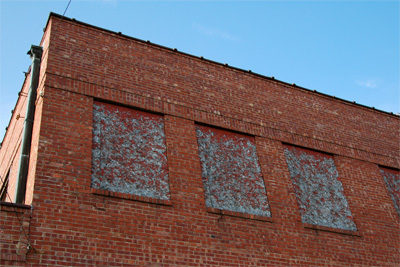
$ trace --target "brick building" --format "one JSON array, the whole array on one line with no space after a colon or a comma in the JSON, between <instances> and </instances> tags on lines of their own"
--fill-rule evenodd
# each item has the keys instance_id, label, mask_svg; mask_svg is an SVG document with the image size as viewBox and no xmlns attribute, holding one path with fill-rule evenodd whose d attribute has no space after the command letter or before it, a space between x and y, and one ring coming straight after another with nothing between
<instances>
[{"instance_id":1,"label":"brick building","mask_svg":"<svg viewBox=\"0 0 400 267\"><path fill-rule=\"evenodd\" d=\"M0 265L11 266L279 266L400 266L400 239L399 117L394 115L303 88L254 73L232 67L89 25L51 13L40 46L31 47L32 65L24 82L0 150L0 209Z\"/></svg>"}]
</instances>

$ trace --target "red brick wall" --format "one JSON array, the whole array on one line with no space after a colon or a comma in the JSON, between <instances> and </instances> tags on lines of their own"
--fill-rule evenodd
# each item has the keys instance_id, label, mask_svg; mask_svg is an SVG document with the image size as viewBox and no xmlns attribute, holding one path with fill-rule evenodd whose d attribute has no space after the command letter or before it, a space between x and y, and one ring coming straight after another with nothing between
<instances>
[{"instance_id":1,"label":"red brick wall","mask_svg":"<svg viewBox=\"0 0 400 267\"><path fill-rule=\"evenodd\" d=\"M29 245L30 223L32 213L31 212L30 206L18 205L9 204L9 205L2 204L0 207L0 262L12 262L23 265L26 260L26 255L30 249Z\"/></svg>"},{"instance_id":2,"label":"red brick wall","mask_svg":"<svg viewBox=\"0 0 400 267\"><path fill-rule=\"evenodd\" d=\"M398 117L335 99L177 52L141 42L66 19L60 23L55 37L51 25L59 17L51 17L45 34L53 33L48 44L45 74L42 79L44 86L44 96L42 101L40 130L37 135L38 148L32 206L34 210L30 227L30 241L34 249L27 253L26 261L20 262L0 260L1 265L30 266L61 265L86 266L90 265L127 266L399 266L399 218L379 169L379 164L396 169L400 166L397 141L400 125ZM93 191L91 187L93 111L93 103L98 100L164 115L170 194L170 201L158 203L144 198L133 198L123 194L110 196L108 192ZM195 123L201 123L254 136L259 160L268 198L271 216L268 220L214 213L206 209ZM300 146L332 154L357 230L350 232L304 224L302 222L282 143Z\"/></svg>"}]
</instances>

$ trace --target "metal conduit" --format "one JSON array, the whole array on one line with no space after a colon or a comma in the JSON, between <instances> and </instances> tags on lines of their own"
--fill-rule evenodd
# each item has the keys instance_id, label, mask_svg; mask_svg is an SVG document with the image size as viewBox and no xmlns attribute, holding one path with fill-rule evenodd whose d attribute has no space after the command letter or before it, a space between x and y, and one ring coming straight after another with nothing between
<instances>
[{"instance_id":1,"label":"metal conduit","mask_svg":"<svg viewBox=\"0 0 400 267\"><path fill-rule=\"evenodd\" d=\"M21 152L18 171L15 195L15 202L18 203L23 204L25 200L26 186L28 173L29 163L29 159L31 147L32 134L36 100L39 77L41 60L43 49L39 46L32 45L30 50L28 53L32 61L31 68L31 75L30 86L27 98L27 108L25 117L24 126L21 144Z\"/></svg>"}]
</instances>

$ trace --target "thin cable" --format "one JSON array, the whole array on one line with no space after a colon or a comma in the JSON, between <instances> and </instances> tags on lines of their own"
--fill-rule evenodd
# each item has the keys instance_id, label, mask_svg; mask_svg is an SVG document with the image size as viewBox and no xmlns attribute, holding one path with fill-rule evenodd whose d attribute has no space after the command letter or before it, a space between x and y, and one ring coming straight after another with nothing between
<instances>
[{"instance_id":1,"label":"thin cable","mask_svg":"<svg viewBox=\"0 0 400 267\"><path fill-rule=\"evenodd\" d=\"M57 27L55 31L54 35L55 37L59 26L61 22L64 18L67 11L72 0L69 0L68 4L64 12L60 21L58 22Z\"/></svg>"}]
</instances>

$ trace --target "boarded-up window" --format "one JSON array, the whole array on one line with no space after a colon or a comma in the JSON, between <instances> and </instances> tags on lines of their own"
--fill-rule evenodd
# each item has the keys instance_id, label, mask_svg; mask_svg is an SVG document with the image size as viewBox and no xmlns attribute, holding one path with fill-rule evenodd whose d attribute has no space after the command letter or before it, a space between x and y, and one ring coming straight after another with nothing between
<instances>
[{"instance_id":1,"label":"boarded-up window","mask_svg":"<svg viewBox=\"0 0 400 267\"><path fill-rule=\"evenodd\" d=\"M239 134L203 126L196 126L196 132L198 140L199 152L200 160L202 168L202 176L205 193L206 206L219 209L262 216L270 216L270 212L263 178L259 164L254 138Z\"/></svg>"},{"instance_id":2,"label":"boarded-up window","mask_svg":"<svg viewBox=\"0 0 400 267\"><path fill-rule=\"evenodd\" d=\"M92 177L92 187L94 188L160 199L169 199L169 192L168 175L163 117L161 116L152 114L114 105L96 102L94 105L93 144Z\"/></svg>"},{"instance_id":3,"label":"boarded-up window","mask_svg":"<svg viewBox=\"0 0 400 267\"><path fill-rule=\"evenodd\" d=\"M398 171L385 168L381 168L380 171L382 174L386 185L393 202L399 216L400 216L400 172Z\"/></svg>"},{"instance_id":4,"label":"boarded-up window","mask_svg":"<svg viewBox=\"0 0 400 267\"><path fill-rule=\"evenodd\" d=\"M289 146L284 146L284 152L298 203L303 223L330 227L347 230L357 230L348 203L344 194L342 183L338 180L339 176L332 156L317 152L300 148Z\"/></svg>"}]
</instances>

